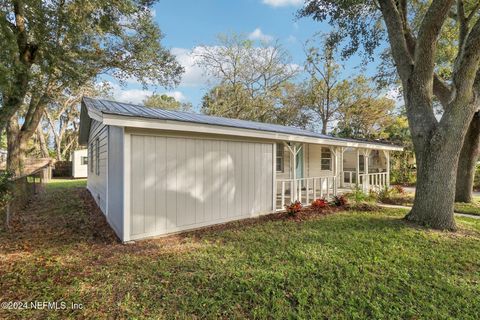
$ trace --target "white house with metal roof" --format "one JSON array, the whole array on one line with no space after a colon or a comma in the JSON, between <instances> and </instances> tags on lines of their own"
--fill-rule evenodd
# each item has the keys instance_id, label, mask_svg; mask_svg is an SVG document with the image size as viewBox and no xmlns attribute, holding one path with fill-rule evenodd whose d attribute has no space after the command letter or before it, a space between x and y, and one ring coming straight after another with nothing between
<instances>
[{"instance_id":1,"label":"white house with metal roof","mask_svg":"<svg viewBox=\"0 0 480 320\"><path fill-rule=\"evenodd\" d=\"M127 241L168 234L260 215L283 209L284 205L297 200L307 205L316 198L335 196L339 189L351 187L358 184L366 190L389 185L390 152L404 150L400 147L382 143L332 137L293 127L217 117L185 112L148 108L142 106L84 97L82 101L79 142L88 147L88 180L87 187L121 241Z\"/></svg>"}]
</instances>

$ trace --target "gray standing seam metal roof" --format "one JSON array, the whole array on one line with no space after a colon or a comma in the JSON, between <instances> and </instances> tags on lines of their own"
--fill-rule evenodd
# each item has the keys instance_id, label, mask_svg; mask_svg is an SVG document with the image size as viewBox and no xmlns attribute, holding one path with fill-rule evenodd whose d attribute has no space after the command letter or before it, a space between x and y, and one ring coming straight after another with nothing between
<instances>
[{"instance_id":1,"label":"gray standing seam metal roof","mask_svg":"<svg viewBox=\"0 0 480 320\"><path fill-rule=\"evenodd\" d=\"M289 134L317 138L339 141L359 143L369 143L387 146L395 146L390 144L357 139L350 139L334 137L294 127L251 121L211 116L182 111L174 111L154 108L150 108L133 104L100 99L95 99L87 97L83 97L83 101L88 108L92 108L106 114L110 114L133 117L139 117L153 119L179 121L193 123L222 126L278 133Z\"/></svg>"}]
</instances>

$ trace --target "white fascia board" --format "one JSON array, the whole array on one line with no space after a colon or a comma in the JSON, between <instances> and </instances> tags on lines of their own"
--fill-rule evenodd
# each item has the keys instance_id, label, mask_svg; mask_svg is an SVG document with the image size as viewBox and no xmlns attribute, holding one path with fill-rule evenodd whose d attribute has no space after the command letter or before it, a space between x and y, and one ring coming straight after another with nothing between
<instances>
[{"instance_id":1,"label":"white fascia board","mask_svg":"<svg viewBox=\"0 0 480 320\"><path fill-rule=\"evenodd\" d=\"M103 123L106 125L112 125L124 127L141 128L189 132L197 132L215 134L226 135L282 141L296 142L345 147L359 148L359 147L378 150L404 151L402 147L395 146L381 145L359 142L354 142L320 138L289 134L230 127L215 125L203 124L179 121L155 119L142 118L109 114L103 114Z\"/></svg>"}]
</instances>

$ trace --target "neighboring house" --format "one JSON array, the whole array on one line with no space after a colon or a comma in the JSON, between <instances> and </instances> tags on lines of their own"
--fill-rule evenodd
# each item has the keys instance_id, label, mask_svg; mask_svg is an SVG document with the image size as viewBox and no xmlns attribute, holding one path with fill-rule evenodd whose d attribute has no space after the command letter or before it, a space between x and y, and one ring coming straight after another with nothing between
<instances>
[{"instance_id":1,"label":"neighboring house","mask_svg":"<svg viewBox=\"0 0 480 320\"><path fill-rule=\"evenodd\" d=\"M80 149L82 150L77 150L73 151L71 156L72 162L72 177L75 178L86 178L88 173L88 149Z\"/></svg>"},{"instance_id":2,"label":"neighboring house","mask_svg":"<svg viewBox=\"0 0 480 320\"><path fill-rule=\"evenodd\" d=\"M315 198L334 196L340 188L351 187L357 183L365 189L389 185L389 151L402 151L401 147L378 143L332 137L292 127L202 115L193 113L155 109L124 103L84 98L82 102L79 140L81 145L88 145L88 180L87 187L121 240L127 241L168 234L215 224L262 215L283 208L284 204L297 200L307 204Z\"/></svg>"},{"instance_id":3,"label":"neighboring house","mask_svg":"<svg viewBox=\"0 0 480 320\"><path fill-rule=\"evenodd\" d=\"M0 150L0 163L6 162L7 161L7 157L8 153L7 150L1 149Z\"/></svg>"}]
</instances>

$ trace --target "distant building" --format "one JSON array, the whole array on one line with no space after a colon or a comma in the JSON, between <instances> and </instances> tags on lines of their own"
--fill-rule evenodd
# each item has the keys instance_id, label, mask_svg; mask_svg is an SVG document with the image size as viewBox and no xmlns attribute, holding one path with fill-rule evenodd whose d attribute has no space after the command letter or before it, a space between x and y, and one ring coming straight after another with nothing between
<instances>
[{"instance_id":1,"label":"distant building","mask_svg":"<svg viewBox=\"0 0 480 320\"><path fill-rule=\"evenodd\" d=\"M87 149L83 149L79 150L75 150L72 154L72 174L73 178L85 178L87 177L88 169L88 156Z\"/></svg>"}]
</instances>

